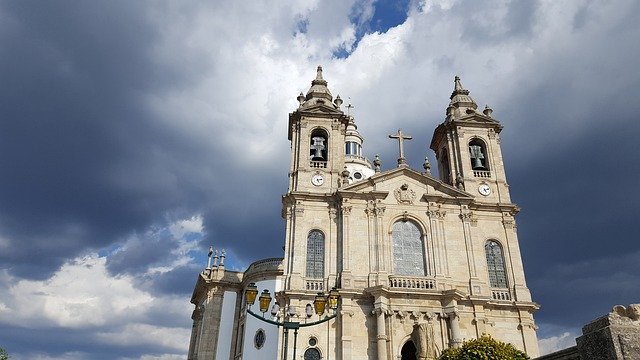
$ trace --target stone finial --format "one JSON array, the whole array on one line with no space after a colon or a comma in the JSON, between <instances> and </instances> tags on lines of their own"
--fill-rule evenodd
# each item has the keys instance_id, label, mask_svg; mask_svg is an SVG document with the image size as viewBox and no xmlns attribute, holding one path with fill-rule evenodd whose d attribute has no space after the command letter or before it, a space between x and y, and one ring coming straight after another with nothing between
<instances>
[{"instance_id":1,"label":"stone finial","mask_svg":"<svg viewBox=\"0 0 640 360\"><path fill-rule=\"evenodd\" d=\"M490 105L486 105L484 111L483 109L483 114L489 117L491 117L491 115L493 111L491 107L488 106Z\"/></svg>"},{"instance_id":2,"label":"stone finial","mask_svg":"<svg viewBox=\"0 0 640 360\"><path fill-rule=\"evenodd\" d=\"M425 160L423 164L423 167L425 170L424 174L429 176L431 175L430 171L431 167L431 165L428 159L428 157L425 157Z\"/></svg>"},{"instance_id":3,"label":"stone finial","mask_svg":"<svg viewBox=\"0 0 640 360\"><path fill-rule=\"evenodd\" d=\"M450 102L449 106L459 110L461 114L468 113L473 113L477 109L477 105L473 99L469 95L469 90L465 90L460 81L460 77L456 76L454 82L454 89L450 97ZM447 112L449 113L452 111L447 108Z\"/></svg>"},{"instance_id":4,"label":"stone finial","mask_svg":"<svg viewBox=\"0 0 640 360\"><path fill-rule=\"evenodd\" d=\"M373 163L375 168L375 172L378 173L381 171L381 162L380 158L378 154L377 155L376 153L375 158Z\"/></svg>"},{"instance_id":5,"label":"stone finial","mask_svg":"<svg viewBox=\"0 0 640 360\"><path fill-rule=\"evenodd\" d=\"M338 107L340 107L342 105L343 101L340 97L340 95L337 95L337 96L334 101L334 104Z\"/></svg>"},{"instance_id":6,"label":"stone finial","mask_svg":"<svg viewBox=\"0 0 640 360\"><path fill-rule=\"evenodd\" d=\"M226 256L226 253L224 249L221 252L220 258L220 262L219 266L222 267L224 267L224 260Z\"/></svg>"},{"instance_id":7,"label":"stone finial","mask_svg":"<svg viewBox=\"0 0 640 360\"><path fill-rule=\"evenodd\" d=\"M317 68L317 73L316 80L325 80L323 79L322 70L323 72L322 66L319 65Z\"/></svg>"},{"instance_id":8,"label":"stone finial","mask_svg":"<svg viewBox=\"0 0 640 360\"><path fill-rule=\"evenodd\" d=\"M460 77L456 75L454 79L454 90L457 91L463 91L464 89L461 84L460 79Z\"/></svg>"},{"instance_id":9,"label":"stone finial","mask_svg":"<svg viewBox=\"0 0 640 360\"><path fill-rule=\"evenodd\" d=\"M303 93L302 92L298 95L297 99L299 102L301 106L304 103L305 99L305 97Z\"/></svg>"},{"instance_id":10,"label":"stone finial","mask_svg":"<svg viewBox=\"0 0 640 360\"><path fill-rule=\"evenodd\" d=\"M342 170L341 175L342 178L341 187L344 186L345 186L348 184L348 180L350 173L345 165L343 172Z\"/></svg>"},{"instance_id":11,"label":"stone finial","mask_svg":"<svg viewBox=\"0 0 640 360\"><path fill-rule=\"evenodd\" d=\"M455 181L456 187L457 189L465 191L464 179L463 178L459 173L456 177Z\"/></svg>"},{"instance_id":12,"label":"stone finial","mask_svg":"<svg viewBox=\"0 0 640 360\"><path fill-rule=\"evenodd\" d=\"M213 252L213 250L212 246L209 247L208 256L207 265L207 269L210 269L211 267L211 260Z\"/></svg>"},{"instance_id":13,"label":"stone finial","mask_svg":"<svg viewBox=\"0 0 640 360\"><path fill-rule=\"evenodd\" d=\"M213 262L213 266L215 269L218 265L218 258L219 260L218 250L215 250L214 256L213 258L214 260Z\"/></svg>"}]
</instances>

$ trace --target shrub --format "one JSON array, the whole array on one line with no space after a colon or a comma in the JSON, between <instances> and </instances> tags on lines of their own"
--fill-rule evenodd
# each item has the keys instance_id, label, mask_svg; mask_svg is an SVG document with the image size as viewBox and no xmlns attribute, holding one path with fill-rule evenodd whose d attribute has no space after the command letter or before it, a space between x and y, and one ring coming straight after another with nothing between
<instances>
[{"instance_id":1,"label":"shrub","mask_svg":"<svg viewBox=\"0 0 640 360\"><path fill-rule=\"evenodd\" d=\"M515 348L513 345L498 341L487 335L483 335L480 339L465 341L461 347L457 348L450 348L443 351L438 360L528 360L529 358L525 353Z\"/></svg>"}]
</instances>

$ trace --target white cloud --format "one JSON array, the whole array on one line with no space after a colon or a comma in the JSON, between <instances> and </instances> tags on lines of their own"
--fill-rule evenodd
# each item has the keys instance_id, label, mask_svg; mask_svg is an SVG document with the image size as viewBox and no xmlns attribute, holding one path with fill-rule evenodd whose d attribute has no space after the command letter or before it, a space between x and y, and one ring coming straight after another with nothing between
<instances>
[{"instance_id":1,"label":"white cloud","mask_svg":"<svg viewBox=\"0 0 640 360\"><path fill-rule=\"evenodd\" d=\"M99 332L94 335L96 339L105 344L124 346L151 345L182 350L185 350L189 343L190 333L187 329L183 328L161 327L156 325L142 324L127 324L120 327L111 329L105 332Z\"/></svg>"},{"instance_id":2,"label":"white cloud","mask_svg":"<svg viewBox=\"0 0 640 360\"><path fill-rule=\"evenodd\" d=\"M51 325L72 328L80 328L94 326L101 326L120 321L135 320L139 313L139 309L146 307L154 301L152 296L133 287L131 277L125 276L114 278L109 276L105 267L106 258L90 255L69 261L49 279L42 281L21 280L9 286L5 304L9 311L0 312L0 322L37 328L47 327Z\"/></svg>"},{"instance_id":3,"label":"white cloud","mask_svg":"<svg viewBox=\"0 0 640 360\"><path fill-rule=\"evenodd\" d=\"M544 355L548 354L571 347L576 345L575 339L578 335L568 332L564 332L557 336L553 336L546 338L539 339L538 343L539 347L540 355Z\"/></svg>"},{"instance_id":4,"label":"white cloud","mask_svg":"<svg viewBox=\"0 0 640 360\"><path fill-rule=\"evenodd\" d=\"M0 290L4 293L0 305L0 323L8 324L33 329L46 329L52 327L86 330L87 341L121 347L144 345L149 345L163 349L170 349L179 354L186 353L190 334L189 321L191 309L187 298L175 296L154 296L135 287L135 277L128 275L110 276L106 269L106 258L95 255L88 255L66 263L49 279L42 281L19 280L12 284L12 279L6 276L0 277ZM75 359L84 358L88 356L80 352L70 352L56 357L44 354L27 354L24 358L51 359ZM163 325L151 315L161 313L184 321L184 327L168 326Z\"/></svg>"}]
</instances>

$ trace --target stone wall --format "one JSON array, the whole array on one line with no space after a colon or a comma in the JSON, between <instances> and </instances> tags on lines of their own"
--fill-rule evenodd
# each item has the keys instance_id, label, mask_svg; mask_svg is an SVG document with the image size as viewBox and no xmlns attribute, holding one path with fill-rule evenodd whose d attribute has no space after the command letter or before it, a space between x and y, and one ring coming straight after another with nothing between
<instances>
[{"instance_id":1,"label":"stone wall","mask_svg":"<svg viewBox=\"0 0 640 360\"><path fill-rule=\"evenodd\" d=\"M626 308L620 305L615 306L610 313L591 322L583 327L582 331L583 335L576 339L577 346L537 358L541 360L587 360L591 359L608 360L633 360L640 359L640 304L632 304Z\"/></svg>"}]
</instances>

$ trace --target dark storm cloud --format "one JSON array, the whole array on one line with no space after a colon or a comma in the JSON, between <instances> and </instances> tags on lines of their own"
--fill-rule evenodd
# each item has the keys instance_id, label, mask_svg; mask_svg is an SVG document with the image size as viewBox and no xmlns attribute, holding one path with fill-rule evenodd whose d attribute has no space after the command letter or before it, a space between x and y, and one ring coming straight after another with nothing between
<instances>
[{"instance_id":1,"label":"dark storm cloud","mask_svg":"<svg viewBox=\"0 0 640 360\"><path fill-rule=\"evenodd\" d=\"M123 249L109 256L106 263L107 269L114 275L126 273L131 274L139 274L144 273L147 268L153 265L157 266L170 263L171 259L170 252L177 248L177 243L167 236L159 236L154 238L145 238L132 241Z\"/></svg>"},{"instance_id":2,"label":"dark storm cloud","mask_svg":"<svg viewBox=\"0 0 640 360\"><path fill-rule=\"evenodd\" d=\"M66 259L88 248L99 248L136 229L143 229L167 211L189 206L189 200L202 197L193 193L203 189L193 186L185 176L178 159L194 152L189 142L158 124L143 104L141 93L175 85L189 77L167 66L162 66L152 60L151 52L157 36L147 23L143 9L137 3L123 2L72 3L2 2L0 76L4 85L0 88L0 163L3 175L0 179L0 234L11 242L7 252L0 253L0 259L15 275L45 277ZM33 257L39 258L40 271L35 273L29 269Z\"/></svg>"},{"instance_id":3,"label":"dark storm cloud","mask_svg":"<svg viewBox=\"0 0 640 360\"><path fill-rule=\"evenodd\" d=\"M609 311L613 305L635 302L640 292L639 278L640 251L634 233L636 226L635 211L640 205L640 196L637 192L637 175L640 171L635 140L640 132L632 114L622 109L610 115L628 117L628 121L621 121L614 127L601 126L590 131L578 139L574 146L518 166L509 175L513 199L524 209L519 218L519 235L529 281L535 301L544 305L537 316L538 321L546 323L561 323L573 327L579 327L597 315ZM593 113L597 120L602 114Z\"/></svg>"},{"instance_id":4,"label":"dark storm cloud","mask_svg":"<svg viewBox=\"0 0 640 360\"><path fill-rule=\"evenodd\" d=\"M168 294L180 295L186 300L190 299L192 293L199 274L203 267L190 265L191 266L181 266L164 273L150 276L147 284L142 287L153 294L161 295Z\"/></svg>"}]
</instances>

